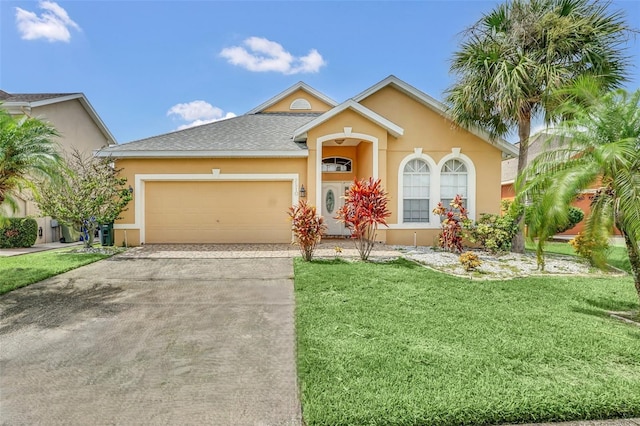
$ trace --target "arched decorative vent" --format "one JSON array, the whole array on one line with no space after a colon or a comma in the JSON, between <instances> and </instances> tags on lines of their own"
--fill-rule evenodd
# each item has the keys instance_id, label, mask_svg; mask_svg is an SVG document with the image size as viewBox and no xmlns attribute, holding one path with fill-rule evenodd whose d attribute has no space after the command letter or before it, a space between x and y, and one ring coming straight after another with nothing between
<instances>
[{"instance_id":1,"label":"arched decorative vent","mask_svg":"<svg viewBox=\"0 0 640 426\"><path fill-rule=\"evenodd\" d=\"M322 172L352 172L352 160L347 158L341 157L328 157L322 159Z\"/></svg>"},{"instance_id":2,"label":"arched decorative vent","mask_svg":"<svg viewBox=\"0 0 640 426\"><path fill-rule=\"evenodd\" d=\"M311 105L309 101L305 99L301 98L296 98L290 105L290 110L311 110Z\"/></svg>"}]
</instances>

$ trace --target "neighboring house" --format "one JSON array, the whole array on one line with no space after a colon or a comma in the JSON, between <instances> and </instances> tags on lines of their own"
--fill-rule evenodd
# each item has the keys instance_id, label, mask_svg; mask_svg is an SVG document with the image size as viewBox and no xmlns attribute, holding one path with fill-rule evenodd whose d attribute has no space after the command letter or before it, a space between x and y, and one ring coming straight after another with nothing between
<instances>
[{"instance_id":1,"label":"neighboring house","mask_svg":"<svg viewBox=\"0 0 640 426\"><path fill-rule=\"evenodd\" d=\"M514 187L517 174L518 158L510 158L502 161L501 182L501 199L506 200L513 200L516 195ZM558 140L548 133L540 132L533 135L530 139L527 160L527 166L539 155L547 150L557 149L560 145ZM519 142L513 145L517 148L519 147Z\"/></svg>"},{"instance_id":2,"label":"neighboring house","mask_svg":"<svg viewBox=\"0 0 640 426\"><path fill-rule=\"evenodd\" d=\"M339 104L301 81L241 116L104 149L96 155L113 157L134 189L133 203L116 224L115 239L117 245L126 240L131 245L157 243L287 243L293 238L287 209L304 197L326 218L329 235L344 236L349 232L333 218L344 200L342 196L354 178L380 178L389 195L391 216L379 232L378 239L389 244L432 245L440 230L440 218L431 212L440 200L450 200L457 194L463 195L472 218L483 212L498 213L500 206L500 166L502 159L517 156L516 147L502 140L491 141L485 133L477 129L465 130L453 127L441 103L394 76L390 76L361 93Z\"/></svg>"},{"instance_id":3,"label":"neighboring house","mask_svg":"<svg viewBox=\"0 0 640 426\"><path fill-rule=\"evenodd\" d=\"M86 98L83 93L40 93L20 94L10 93L0 90L0 107L6 110L12 115L26 115L49 122L61 136L57 140L63 155L68 156L74 148L87 155L91 155L94 151L116 143L115 139ZM57 241L61 238L60 227L52 226L51 217L39 217L39 212L35 204L26 197L19 199L19 208L15 213L5 212L16 217L31 216L37 218L39 229L37 244Z\"/></svg>"},{"instance_id":4,"label":"neighboring house","mask_svg":"<svg viewBox=\"0 0 640 426\"><path fill-rule=\"evenodd\" d=\"M540 132L533 136L530 141L527 161L527 165L531 163L537 156L546 151L557 149L561 146L559 139L548 133ZM504 160L502 163L502 169L501 198L504 200L512 200L516 197L514 186L517 174L518 158ZM596 189L592 189L578 195L572 205L580 209L585 213L585 217L590 211L590 204ZM584 219L574 227L560 234L564 236L575 236L584 229ZM617 230L614 233L619 234Z\"/></svg>"}]
</instances>

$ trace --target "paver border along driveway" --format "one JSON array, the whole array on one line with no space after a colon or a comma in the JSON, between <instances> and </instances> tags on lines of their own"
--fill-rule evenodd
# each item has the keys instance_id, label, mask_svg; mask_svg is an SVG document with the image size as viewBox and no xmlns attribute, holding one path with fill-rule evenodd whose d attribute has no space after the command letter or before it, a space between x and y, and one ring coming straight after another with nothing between
<instances>
[{"instance_id":1,"label":"paver border along driveway","mask_svg":"<svg viewBox=\"0 0 640 426\"><path fill-rule=\"evenodd\" d=\"M146 258L143 250L138 250L135 257L116 256L0 296L0 418L3 424L199 424L296 425L302 423L296 381L294 324L293 267L291 258L247 258L225 259L201 258Z\"/></svg>"}]
</instances>

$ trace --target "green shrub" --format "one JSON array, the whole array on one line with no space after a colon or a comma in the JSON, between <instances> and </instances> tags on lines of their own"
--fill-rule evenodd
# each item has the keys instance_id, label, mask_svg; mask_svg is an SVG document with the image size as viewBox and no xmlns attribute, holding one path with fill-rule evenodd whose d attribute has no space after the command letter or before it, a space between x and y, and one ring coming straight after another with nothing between
<instances>
[{"instance_id":1,"label":"green shrub","mask_svg":"<svg viewBox=\"0 0 640 426\"><path fill-rule=\"evenodd\" d=\"M512 216L508 214L504 216L484 213L480 217L475 223L467 227L468 237L471 242L479 244L479 247L492 253L510 252L512 240L518 229L517 224Z\"/></svg>"},{"instance_id":2,"label":"green shrub","mask_svg":"<svg viewBox=\"0 0 640 426\"><path fill-rule=\"evenodd\" d=\"M558 233L564 232L576 226L580 222L584 219L584 212L580 209L574 206L570 206L568 214L569 220L567 227L562 229L558 230Z\"/></svg>"},{"instance_id":3,"label":"green shrub","mask_svg":"<svg viewBox=\"0 0 640 426\"><path fill-rule=\"evenodd\" d=\"M38 226L36 220L32 218L9 218L7 224L0 228L0 248L32 247L37 239L37 232Z\"/></svg>"},{"instance_id":4,"label":"green shrub","mask_svg":"<svg viewBox=\"0 0 640 426\"><path fill-rule=\"evenodd\" d=\"M584 216L584 212L580 209L574 206L570 206L568 212L568 222L563 224L559 224L556 229L556 233L561 233L566 231L574 227L583 220ZM528 206L526 209L525 223L529 226L532 224L528 221L533 217L533 213L534 206Z\"/></svg>"},{"instance_id":5,"label":"green shrub","mask_svg":"<svg viewBox=\"0 0 640 426\"><path fill-rule=\"evenodd\" d=\"M577 255L589 261L592 266L603 267L606 263L606 251L610 248L608 238L604 237L589 237L583 233L581 231L576 237L569 241L569 243L573 248Z\"/></svg>"}]
</instances>

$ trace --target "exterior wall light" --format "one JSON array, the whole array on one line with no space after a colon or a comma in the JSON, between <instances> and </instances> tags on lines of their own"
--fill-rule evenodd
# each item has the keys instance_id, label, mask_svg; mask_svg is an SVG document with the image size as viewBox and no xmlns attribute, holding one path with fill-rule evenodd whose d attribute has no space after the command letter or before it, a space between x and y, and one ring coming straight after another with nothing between
<instances>
[{"instance_id":1,"label":"exterior wall light","mask_svg":"<svg viewBox=\"0 0 640 426\"><path fill-rule=\"evenodd\" d=\"M300 198L306 198L307 192L304 186L305 185L301 185L301 187L299 193Z\"/></svg>"}]
</instances>

